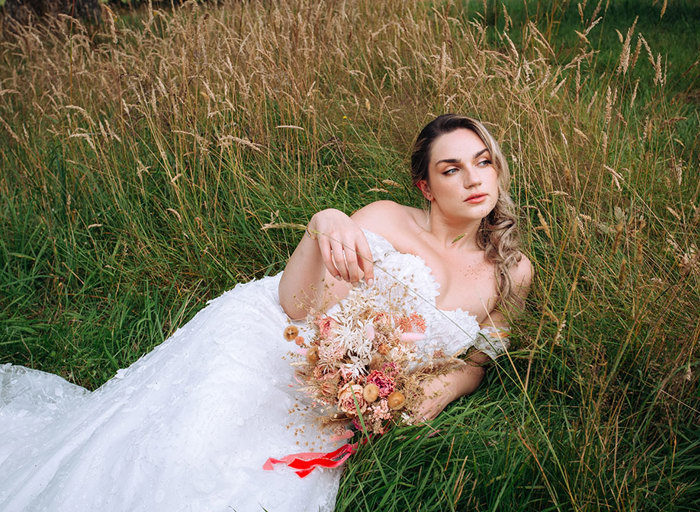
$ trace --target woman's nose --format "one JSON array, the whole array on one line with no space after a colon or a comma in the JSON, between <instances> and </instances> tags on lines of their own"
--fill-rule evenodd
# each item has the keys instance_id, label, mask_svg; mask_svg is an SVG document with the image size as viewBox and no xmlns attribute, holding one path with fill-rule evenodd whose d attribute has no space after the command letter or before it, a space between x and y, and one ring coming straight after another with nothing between
<instances>
[{"instance_id":1,"label":"woman's nose","mask_svg":"<svg viewBox=\"0 0 700 512\"><path fill-rule=\"evenodd\" d=\"M463 175L464 177L464 188L471 188L477 186L481 184L481 176L477 169L475 169L470 166L467 166Z\"/></svg>"}]
</instances>

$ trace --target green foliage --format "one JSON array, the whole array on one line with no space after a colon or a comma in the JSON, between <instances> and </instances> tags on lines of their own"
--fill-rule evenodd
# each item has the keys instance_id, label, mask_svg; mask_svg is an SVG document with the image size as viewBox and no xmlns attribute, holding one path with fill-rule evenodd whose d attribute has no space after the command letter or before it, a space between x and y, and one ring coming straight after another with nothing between
<instances>
[{"instance_id":1,"label":"green foliage","mask_svg":"<svg viewBox=\"0 0 700 512\"><path fill-rule=\"evenodd\" d=\"M239 282L279 272L302 233L275 224L304 224L317 209L335 207L349 212L379 198L420 206L407 172L408 150L419 127L435 114L451 111L467 112L486 121L509 157L512 177L511 195L520 209L523 247L537 271L525 315L513 328L513 352L488 371L486 382L474 395L460 399L428 427L397 430L362 447L345 469L337 510L696 510L700 507L697 360L699 286L698 117L697 17L690 2L661 2L585 3L528 1L506 6L495 2L350 2L344 6L296 0L282 3L236 3L219 7L190 3L171 11L144 9L105 19L98 32L62 17L8 38L0 51L0 360L57 373L92 390L161 342L214 297Z\"/></svg>"}]
</instances>

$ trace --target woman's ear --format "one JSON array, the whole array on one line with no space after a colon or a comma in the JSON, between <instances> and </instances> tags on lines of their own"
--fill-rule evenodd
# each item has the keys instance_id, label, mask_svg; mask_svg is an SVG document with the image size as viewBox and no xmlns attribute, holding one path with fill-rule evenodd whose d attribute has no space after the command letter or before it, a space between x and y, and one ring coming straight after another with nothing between
<instances>
[{"instance_id":1,"label":"woman's ear","mask_svg":"<svg viewBox=\"0 0 700 512\"><path fill-rule=\"evenodd\" d=\"M426 199L426 200L431 201L433 200L433 196L431 192L430 193L430 188L428 183L427 180L421 180L416 183L416 185L420 190Z\"/></svg>"}]
</instances>

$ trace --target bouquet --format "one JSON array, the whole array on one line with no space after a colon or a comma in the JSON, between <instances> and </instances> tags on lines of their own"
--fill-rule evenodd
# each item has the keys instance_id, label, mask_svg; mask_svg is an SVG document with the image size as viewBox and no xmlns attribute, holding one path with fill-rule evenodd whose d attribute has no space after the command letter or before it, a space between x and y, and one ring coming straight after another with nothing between
<instances>
[{"instance_id":1,"label":"bouquet","mask_svg":"<svg viewBox=\"0 0 700 512\"><path fill-rule=\"evenodd\" d=\"M326 423L350 420L359 431L382 434L396 423L411 424L417 421L412 412L425 397L421 385L426 379L445 373L459 364L457 359L438 352L427 358L415 346L425 335L427 325L421 315L404 307L401 299L379 308L377 299L365 288L352 290L338 312L332 315L315 315L309 322L311 335L306 339L300 335L297 326L289 325L284 334L287 340L296 342L298 346L293 364L297 367L297 375L303 390L316 404L326 409L319 417Z\"/></svg>"},{"instance_id":2,"label":"bouquet","mask_svg":"<svg viewBox=\"0 0 700 512\"><path fill-rule=\"evenodd\" d=\"M385 288L383 297L392 299L381 302L377 300L378 288L363 285L352 289L335 313L310 316L306 338L294 324L285 328L284 337L299 346L292 354L298 380L302 389L322 411L314 416L324 424L352 421L355 428L366 434L384 434L392 425L417 423L415 412L426 397L422 385L426 380L449 372L463 363L455 356L447 356L438 350L428 355L415 345L425 336L427 327L425 319L408 305L405 292ZM341 466L355 451L358 443L348 443L331 452L306 452L290 454L280 458L269 457L263 466L264 470L272 470L277 463L287 465L303 478L319 467L331 468ZM353 436L352 432L347 431L346 435L335 437L343 440Z\"/></svg>"}]
</instances>

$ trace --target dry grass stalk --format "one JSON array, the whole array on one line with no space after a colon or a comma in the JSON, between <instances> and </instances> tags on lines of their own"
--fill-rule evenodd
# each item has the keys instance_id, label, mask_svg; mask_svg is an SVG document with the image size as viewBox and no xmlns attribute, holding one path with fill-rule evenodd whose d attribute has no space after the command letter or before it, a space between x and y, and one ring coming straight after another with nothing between
<instances>
[{"instance_id":1,"label":"dry grass stalk","mask_svg":"<svg viewBox=\"0 0 700 512\"><path fill-rule=\"evenodd\" d=\"M304 0L279 3L233 3L210 9L190 3L170 13L149 7L143 25L128 26L110 12L103 32L95 34L65 16L52 22L51 28L24 28L0 49L0 130L9 133L9 147L28 156L0 180L0 191L33 201L41 218L54 230L60 225L52 198L59 172L43 155L48 141L58 142L68 158L60 172L73 188L62 205L67 218L77 218L76 199L103 204L105 194L115 211L134 210L158 191L154 223L181 238L188 272L196 275L203 254L226 265L231 220L241 216L257 237L283 233L306 219L270 217L269 211L291 205L289 215L299 215L297 205L308 205L320 186L335 192L359 175L354 207L378 194L402 193L404 163L392 153L405 154L417 129L432 115L450 110L468 113L487 121L511 158L514 198L523 206L525 252L538 255L538 283L532 292L538 305L565 297L530 340L545 352L559 350L574 338L582 352L591 356L591 380L579 384L594 405L596 394L610 398L603 385L616 379L603 341L586 339L579 326L585 316L624 315L608 294L618 288L615 298L635 309L628 332L642 354L656 346L659 331L644 338L639 331L658 316L654 304L639 301L634 288L650 282L656 295L663 286L651 280L665 268L652 239L673 223L674 244L668 257L691 285L698 279L698 251L689 241L700 220L700 207L672 204L654 207L638 194L652 181L657 148L651 143L667 113L646 110L635 65L644 46L658 86L665 86L661 55L655 56L641 33L632 52L635 22L623 38L617 68L592 85L588 69L596 54L587 37L603 18L601 0L585 24L585 2L579 3L581 50L567 62L558 62L549 39L533 23L522 26L522 44L508 34L513 23L504 5L505 33L496 33L501 45L490 43L491 28L481 21L462 19L417 3L355 1L325 4ZM616 447L614 419L609 424L592 422L581 430L588 438L577 471L600 470L594 462ZM151 256L153 261L168 261L168 249L153 242L145 217L119 215L130 250ZM640 457L638 475L624 474L616 497L607 497L606 508L617 509L631 498L645 468ZM368 184L358 165L380 164L383 178ZM681 162L671 170L669 186L688 187ZM621 104L646 116L643 123L621 118ZM95 234L109 223L87 218L84 229ZM650 220L645 232L631 222L642 213ZM629 161L619 161L622 148L639 148ZM623 221L612 214L618 204L627 214ZM649 371L660 376L666 367L661 363ZM601 415L603 398L589 413ZM580 485L574 475L561 488ZM622 260L610 259L610 245Z\"/></svg>"}]
</instances>

